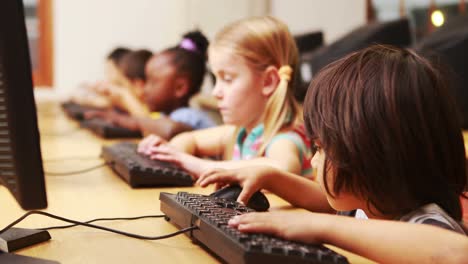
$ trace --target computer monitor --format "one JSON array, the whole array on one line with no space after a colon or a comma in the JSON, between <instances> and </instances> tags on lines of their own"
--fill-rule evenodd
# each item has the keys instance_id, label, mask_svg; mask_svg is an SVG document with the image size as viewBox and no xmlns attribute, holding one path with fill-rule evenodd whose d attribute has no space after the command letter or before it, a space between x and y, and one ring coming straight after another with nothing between
<instances>
[{"instance_id":1,"label":"computer monitor","mask_svg":"<svg viewBox=\"0 0 468 264\"><path fill-rule=\"evenodd\" d=\"M299 54L303 54L314 50L322 45L323 45L323 35L322 31L314 31L310 32L294 35L294 37L298 50Z\"/></svg>"},{"instance_id":2,"label":"computer monitor","mask_svg":"<svg viewBox=\"0 0 468 264\"><path fill-rule=\"evenodd\" d=\"M298 88L299 100L302 101L310 82L317 73L324 67L330 63L350 53L367 47L374 44L386 44L403 47L408 47L411 43L411 33L408 20L406 18L387 22L375 22L360 27L350 32L341 38L328 45L323 46L308 54L301 56L300 67L301 77Z\"/></svg>"},{"instance_id":3,"label":"computer monitor","mask_svg":"<svg viewBox=\"0 0 468 264\"><path fill-rule=\"evenodd\" d=\"M0 184L6 187L16 199L21 207L26 210L47 208L47 203L38 129L31 70L31 65L26 31L23 5L21 0L1 0L0 5Z\"/></svg>"},{"instance_id":4,"label":"computer monitor","mask_svg":"<svg viewBox=\"0 0 468 264\"><path fill-rule=\"evenodd\" d=\"M33 93L33 87L30 58L26 31L23 5L21 0L1 0L0 5L0 184L6 187L16 199L19 205L26 210L47 208L47 203L45 185L35 104ZM21 263L24 257L2 253L11 251L50 239L50 235L46 231L18 228L11 228L0 235L0 261L18 259L17 263Z\"/></svg>"},{"instance_id":5,"label":"computer monitor","mask_svg":"<svg viewBox=\"0 0 468 264\"><path fill-rule=\"evenodd\" d=\"M451 91L456 101L459 112L461 124L464 129L468 129L468 53L466 52L468 49L468 16L461 16L453 19L431 34L427 36L414 46L414 49L421 53L437 64L441 64L441 69L445 70L445 74L449 77L449 83L451 87Z\"/></svg>"}]
</instances>

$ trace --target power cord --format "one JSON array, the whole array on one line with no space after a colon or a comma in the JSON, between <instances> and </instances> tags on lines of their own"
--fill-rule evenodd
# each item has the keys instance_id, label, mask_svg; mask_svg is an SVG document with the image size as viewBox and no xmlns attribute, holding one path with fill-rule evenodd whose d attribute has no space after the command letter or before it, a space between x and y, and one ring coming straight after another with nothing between
<instances>
[{"instance_id":1,"label":"power cord","mask_svg":"<svg viewBox=\"0 0 468 264\"><path fill-rule=\"evenodd\" d=\"M85 222L81 222L54 215L52 214L40 211L30 211L25 214L1 230L0 229L0 234L1 234L8 230L26 218L31 215L36 214L47 216L55 219L74 224L75 225L80 225L115 233L129 237L134 238L146 240L156 240L168 238L190 231L194 230L199 228L197 226L193 226L181 229L178 231L168 234L160 236L153 236L155 237L148 236L144 236L125 232L109 228L91 224Z\"/></svg>"},{"instance_id":2,"label":"power cord","mask_svg":"<svg viewBox=\"0 0 468 264\"><path fill-rule=\"evenodd\" d=\"M89 220L83 223L90 223L100 221L107 221L126 220L136 220L148 218L159 218L167 216L165 215L145 215L147 216L129 217L107 218L100 218ZM38 230L45 230L62 229L78 226L78 224L72 224L70 225L54 226L42 228L38 228Z\"/></svg>"},{"instance_id":3,"label":"power cord","mask_svg":"<svg viewBox=\"0 0 468 264\"><path fill-rule=\"evenodd\" d=\"M79 170L74 171L62 172L51 172L45 171L44 173L48 176L66 176L78 174L88 172L105 166L109 164L111 164L107 162L103 162L103 163L87 168Z\"/></svg>"}]
</instances>

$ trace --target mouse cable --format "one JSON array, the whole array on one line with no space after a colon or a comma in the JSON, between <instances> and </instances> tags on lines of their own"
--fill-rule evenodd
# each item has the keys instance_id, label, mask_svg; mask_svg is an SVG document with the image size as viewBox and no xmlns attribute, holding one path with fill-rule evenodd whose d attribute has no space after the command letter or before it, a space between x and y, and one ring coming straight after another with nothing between
<instances>
[{"instance_id":1,"label":"mouse cable","mask_svg":"<svg viewBox=\"0 0 468 264\"><path fill-rule=\"evenodd\" d=\"M45 174L48 176L66 176L78 174L88 172L105 166L109 164L111 164L107 162L104 162L97 165L87 168L79 170L74 171L62 172L52 172L44 171L44 175Z\"/></svg>"},{"instance_id":2,"label":"mouse cable","mask_svg":"<svg viewBox=\"0 0 468 264\"><path fill-rule=\"evenodd\" d=\"M159 218L167 216L165 215L144 215L146 216L131 217L127 217L107 218L100 218L89 220L83 223L90 223L100 221L107 221L126 220L136 220L148 218ZM71 225L54 226L42 228L36 228L39 230L44 230L63 229L80 225L78 224L69 224Z\"/></svg>"},{"instance_id":3,"label":"mouse cable","mask_svg":"<svg viewBox=\"0 0 468 264\"><path fill-rule=\"evenodd\" d=\"M1 234L8 230L29 216L33 214L37 214L46 216L66 222L78 225L81 225L110 232L115 233L129 237L134 238L146 240L156 240L168 238L190 231L194 230L199 228L196 226L191 226L172 233L160 236L153 236L155 237L138 235L138 234L129 233L118 230L96 225L91 224L77 221L69 219L48 213L40 211L30 211L25 214L1 230L0 229L0 234Z\"/></svg>"}]
</instances>

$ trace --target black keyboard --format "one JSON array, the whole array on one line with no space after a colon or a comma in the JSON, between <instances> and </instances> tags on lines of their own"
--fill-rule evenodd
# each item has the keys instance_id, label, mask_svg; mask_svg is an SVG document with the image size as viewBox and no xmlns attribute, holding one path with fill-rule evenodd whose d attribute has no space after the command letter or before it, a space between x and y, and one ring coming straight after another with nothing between
<instances>
[{"instance_id":1,"label":"black keyboard","mask_svg":"<svg viewBox=\"0 0 468 264\"><path fill-rule=\"evenodd\" d=\"M236 215L255 211L239 203L222 198L182 192L176 194L160 193L160 210L166 215L166 219L180 228L196 226L199 228L188 233L188 236L228 263L349 263L345 257L321 245L312 245L289 241L263 234L248 234L239 232L238 230L227 225L228 220Z\"/></svg>"},{"instance_id":2,"label":"black keyboard","mask_svg":"<svg viewBox=\"0 0 468 264\"><path fill-rule=\"evenodd\" d=\"M84 120L80 122L81 127L86 128L92 131L99 136L107 139L116 138L141 138L142 136L141 131L134 131L123 127L117 126L103 119L95 118L91 119Z\"/></svg>"},{"instance_id":3,"label":"black keyboard","mask_svg":"<svg viewBox=\"0 0 468 264\"><path fill-rule=\"evenodd\" d=\"M122 142L112 145L103 147L101 155L104 160L111 166L113 170L133 188L140 187L163 186L192 186L194 182L192 177L187 172L176 166L170 163L151 159L136 152L136 144L129 142Z\"/></svg>"},{"instance_id":4,"label":"black keyboard","mask_svg":"<svg viewBox=\"0 0 468 264\"><path fill-rule=\"evenodd\" d=\"M84 120L84 113L88 111L97 110L99 110L99 108L90 106L86 106L82 105L72 102L65 102L61 104L62 108L68 116L76 120Z\"/></svg>"}]
</instances>

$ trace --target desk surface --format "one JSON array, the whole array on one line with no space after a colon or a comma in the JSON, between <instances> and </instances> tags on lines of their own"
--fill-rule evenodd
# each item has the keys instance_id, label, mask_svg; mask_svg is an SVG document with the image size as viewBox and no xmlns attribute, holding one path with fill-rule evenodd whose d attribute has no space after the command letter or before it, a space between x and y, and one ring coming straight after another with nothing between
<instances>
[{"instance_id":1,"label":"desk surface","mask_svg":"<svg viewBox=\"0 0 468 264\"><path fill-rule=\"evenodd\" d=\"M50 241L14 252L17 254L54 260L64 263L210 263L218 263L216 259L184 235L162 240L152 241L139 240L111 233L84 227L73 227L75 228L49 231L52 237ZM45 211L68 218L81 221L104 217L125 217L161 214L158 197L160 192L171 192L184 191L208 194L214 189L197 187L185 188L158 188L132 189L106 166L86 173L68 176L45 176L49 206ZM116 142L98 138L86 130L80 129L77 123L67 118L56 103L40 102L38 106L39 126L41 133L41 144L45 172L62 172L87 168L103 162L99 157L101 145ZM159 218L127 221L99 222L108 227L149 236L163 235L179 230L163 219ZM0 219L0 226L4 227L25 213L6 189L0 185L0 200L2 204L2 211ZM54 225L62 225L66 223L42 216L32 216L19 224L17 227L36 228ZM290 206L286 202L271 194L267 194L273 210ZM348 257L351 263L370 263L367 260L339 249L333 248Z\"/></svg>"}]
</instances>

